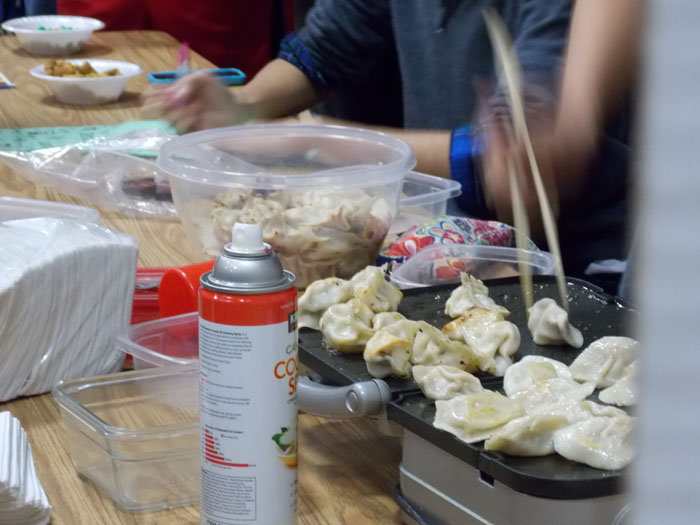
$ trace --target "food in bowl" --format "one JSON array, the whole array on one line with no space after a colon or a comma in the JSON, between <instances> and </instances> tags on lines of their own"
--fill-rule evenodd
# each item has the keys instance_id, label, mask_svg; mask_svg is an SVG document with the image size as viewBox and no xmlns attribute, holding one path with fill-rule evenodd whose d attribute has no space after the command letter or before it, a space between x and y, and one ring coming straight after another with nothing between
<instances>
[{"instance_id":1,"label":"food in bowl","mask_svg":"<svg viewBox=\"0 0 700 525\"><path fill-rule=\"evenodd\" d=\"M77 16L46 15L25 17L8 20L1 25L4 30L15 34L24 50L32 54L46 56L64 56L80 52L93 32L104 28L104 23L97 19Z\"/></svg>"},{"instance_id":2,"label":"food in bowl","mask_svg":"<svg viewBox=\"0 0 700 525\"><path fill-rule=\"evenodd\" d=\"M81 64L72 63L59 59L52 59L47 62L44 67L45 74L52 76L68 78L92 78L99 77L116 76L121 74L118 68L113 68L103 72L96 71L92 65L86 61Z\"/></svg>"}]
</instances>

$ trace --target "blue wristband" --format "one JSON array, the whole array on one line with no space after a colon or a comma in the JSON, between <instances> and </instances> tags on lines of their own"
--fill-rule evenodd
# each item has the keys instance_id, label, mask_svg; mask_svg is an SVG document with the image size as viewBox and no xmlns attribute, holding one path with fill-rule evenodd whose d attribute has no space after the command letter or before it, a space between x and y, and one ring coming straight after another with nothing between
<instances>
[{"instance_id":1,"label":"blue wristband","mask_svg":"<svg viewBox=\"0 0 700 525\"><path fill-rule=\"evenodd\" d=\"M478 134L474 133L474 129L470 126L454 129L451 136L450 157L450 178L461 183L462 193L457 199L457 203L462 210L470 216L484 218L490 215L486 202L480 178L476 170L476 160L483 153L483 142Z\"/></svg>"}]
</instances>

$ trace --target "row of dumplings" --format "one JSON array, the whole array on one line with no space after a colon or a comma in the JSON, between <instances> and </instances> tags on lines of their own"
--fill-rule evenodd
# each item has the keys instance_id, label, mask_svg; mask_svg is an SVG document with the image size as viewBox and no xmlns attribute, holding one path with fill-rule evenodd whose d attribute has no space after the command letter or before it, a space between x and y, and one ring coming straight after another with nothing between
<instances>
[{"instance_id":1,"label":"row of dumplings","mask_svg":"<svg viewBox=\"0 0 700 525\"><path fill-rule=\"evenodd\" d=\"M630 462L634 454L630 439L635 420L623 410L586 400L597 388L604 388L599 395L600 401L629 405L637 399L634 380L637 363L637 342L628 337L604 337L592 343L569 367L555 360L540 356L526 356L506 370L503 382L504 394L484 389L478 379L465 371L449 366L413 367L413 375L426 397L436 401L434 427L451 433L467 443L485 441L484 449L519 456L542 456L557 453L568 459L601 469L613 470L622 468ZM617 391L626 391L623 396L612 395Z\"/></svg>"}]
</instances>

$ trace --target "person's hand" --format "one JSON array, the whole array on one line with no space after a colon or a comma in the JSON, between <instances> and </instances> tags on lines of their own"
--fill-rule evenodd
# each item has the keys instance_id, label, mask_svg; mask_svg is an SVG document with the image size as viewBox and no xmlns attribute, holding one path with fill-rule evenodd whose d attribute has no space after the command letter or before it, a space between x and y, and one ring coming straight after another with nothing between
<instances>
[{"instance_id":1,"label":"person's hand","mask_svg":"<svg viewBox=\"0 0 700 525\"><path fill-rule=\"evenodd\" d=\"M143 109L144 117L149 118L162 118L167 120L181 133L238 124L248 121L252 116L250 110L235 89L230 90L209 74L202 72L198 72L186 76L169 86L151 89L146 95ZM244 88L235 88L239 90Z\"/></svg>"}]
</instances>

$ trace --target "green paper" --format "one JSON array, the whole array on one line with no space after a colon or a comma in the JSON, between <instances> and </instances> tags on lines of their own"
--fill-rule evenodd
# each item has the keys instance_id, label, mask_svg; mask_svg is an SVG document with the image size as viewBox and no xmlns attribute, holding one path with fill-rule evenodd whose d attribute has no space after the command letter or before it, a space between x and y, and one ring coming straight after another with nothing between
<instances>
[{"instance_id":1,"label":"green paper","mask_svg":"<svg viewBox=\"0 0 700 525\"><path fill-rule=\"evenodd\" d=\"M24 152L56 147L62 147L102 137L107 137L119 135L134 131L153 130L160 130L173 134L177 133L166 121L133 121L117 125L74 126L68 127L53 127L6 129L0 129L0 150ZM154 158L158 155L156 151L138 149L130 153L138 156L148 158Z\"/></svg>"}]
</instances>

